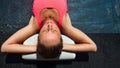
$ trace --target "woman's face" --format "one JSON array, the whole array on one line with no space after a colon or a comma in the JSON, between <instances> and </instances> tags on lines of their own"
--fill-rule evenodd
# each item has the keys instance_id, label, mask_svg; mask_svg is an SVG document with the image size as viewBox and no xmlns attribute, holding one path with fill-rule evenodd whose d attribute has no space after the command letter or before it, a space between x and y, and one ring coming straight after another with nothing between
<instances>
[{"instance_id":1,"label":"woman's face","mask_svg":"<svg viewBox=\"0 0 120 68\"><path fill-rule=\"evenodd\" d=\"M43 23L43 27L41 28L39 38L40 38L40 42L44 43L44 45L49 46L55 45L59 43L60 41L61 34L60 31L59 27L58 27L56 22L52 19L48 19Z\"/></svg>"}]
</instances>

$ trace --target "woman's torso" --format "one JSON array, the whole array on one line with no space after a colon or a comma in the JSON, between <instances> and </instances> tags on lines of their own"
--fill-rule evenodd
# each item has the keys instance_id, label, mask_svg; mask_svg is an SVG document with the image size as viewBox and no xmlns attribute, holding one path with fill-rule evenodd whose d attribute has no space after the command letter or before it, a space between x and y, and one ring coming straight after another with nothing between
<instances>
[{"instance_id":1,"label":"woman's torso","mask_svg":"<svg viewBox=\"0 0 120 68\"><path fill-rule=\"evenodd\" d=\"M67 0L34 0L33 7L33 12L37 20L38 24L41 29L42 25L41 20L43 19L40 19L41 13L42 10L48 8L54 8L52 9L48 9L50 10L54 10L58 12L59 16L58 21L58 25L60 28L62 24L62 20L66 12L68 11L67 6ZM57 10L55 10L55 9L56 9Z\"/></svg>"}]
</instances>

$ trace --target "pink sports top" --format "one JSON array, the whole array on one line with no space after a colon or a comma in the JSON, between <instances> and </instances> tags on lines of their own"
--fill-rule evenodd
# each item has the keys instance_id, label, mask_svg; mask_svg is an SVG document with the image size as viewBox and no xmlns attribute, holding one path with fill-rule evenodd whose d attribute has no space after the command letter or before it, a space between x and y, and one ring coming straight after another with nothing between
<instances>
[{"instance_id":1,"label":"pink sports top","mask_svg":"<svg viewBox=\"0 0 120 68\"><path fill-rule=\"evenodd\" d=\"M42 25L40 17L40 13L42 9L47 8L55 8L59 13L59 15L58 26L61 27L63 18L65 14L68 10L67 5L67 0L34 0L33 7L33 12L37 20L38 24L41 29Z\"/></svg>"}]
</instances>

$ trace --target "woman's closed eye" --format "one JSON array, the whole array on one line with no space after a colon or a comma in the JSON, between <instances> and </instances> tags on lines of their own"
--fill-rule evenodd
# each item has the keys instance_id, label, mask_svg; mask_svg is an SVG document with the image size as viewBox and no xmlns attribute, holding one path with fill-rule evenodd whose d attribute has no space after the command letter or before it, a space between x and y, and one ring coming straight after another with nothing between
<instances>
[{"instance_id":1,"label":"woman's closed eye","mask_svg":"<svg viewBox=\"0 0 120 68\"><path fill-rule=\"evenodd\" d=\"M44 30L41 32L48 32L48 30Z\"/></svg>"},{"instance_id":2,"label":"woman's closed eye","mask_svg":"<svg viewBox=\"0 0 120 68\"><path fill-rule=\"evenodd\" d=\"M53 32L57 32L57 30L53 30Z\"/></svg>"}]
</instances>

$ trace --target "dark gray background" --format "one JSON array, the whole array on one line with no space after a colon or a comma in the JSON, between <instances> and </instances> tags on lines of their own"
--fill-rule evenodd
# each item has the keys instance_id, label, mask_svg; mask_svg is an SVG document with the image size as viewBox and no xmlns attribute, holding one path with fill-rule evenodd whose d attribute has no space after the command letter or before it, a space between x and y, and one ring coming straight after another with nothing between
<instances>
[{"instance_id":1,"label":"dark gray background","mask_svg":"<svg viewBox=\"0 0 120 68\"><path fill-rule=\"evenodd\" d=\"M68 4L70 16L72 20L73 25L78 28L87 33L120 33L120 0L68 0ZM22 27L28 24L29 19L32 14L32 10L31 12L32 6L32 0L0 0L0 33L13 33Z\"/></svg>"}]
</instances>

